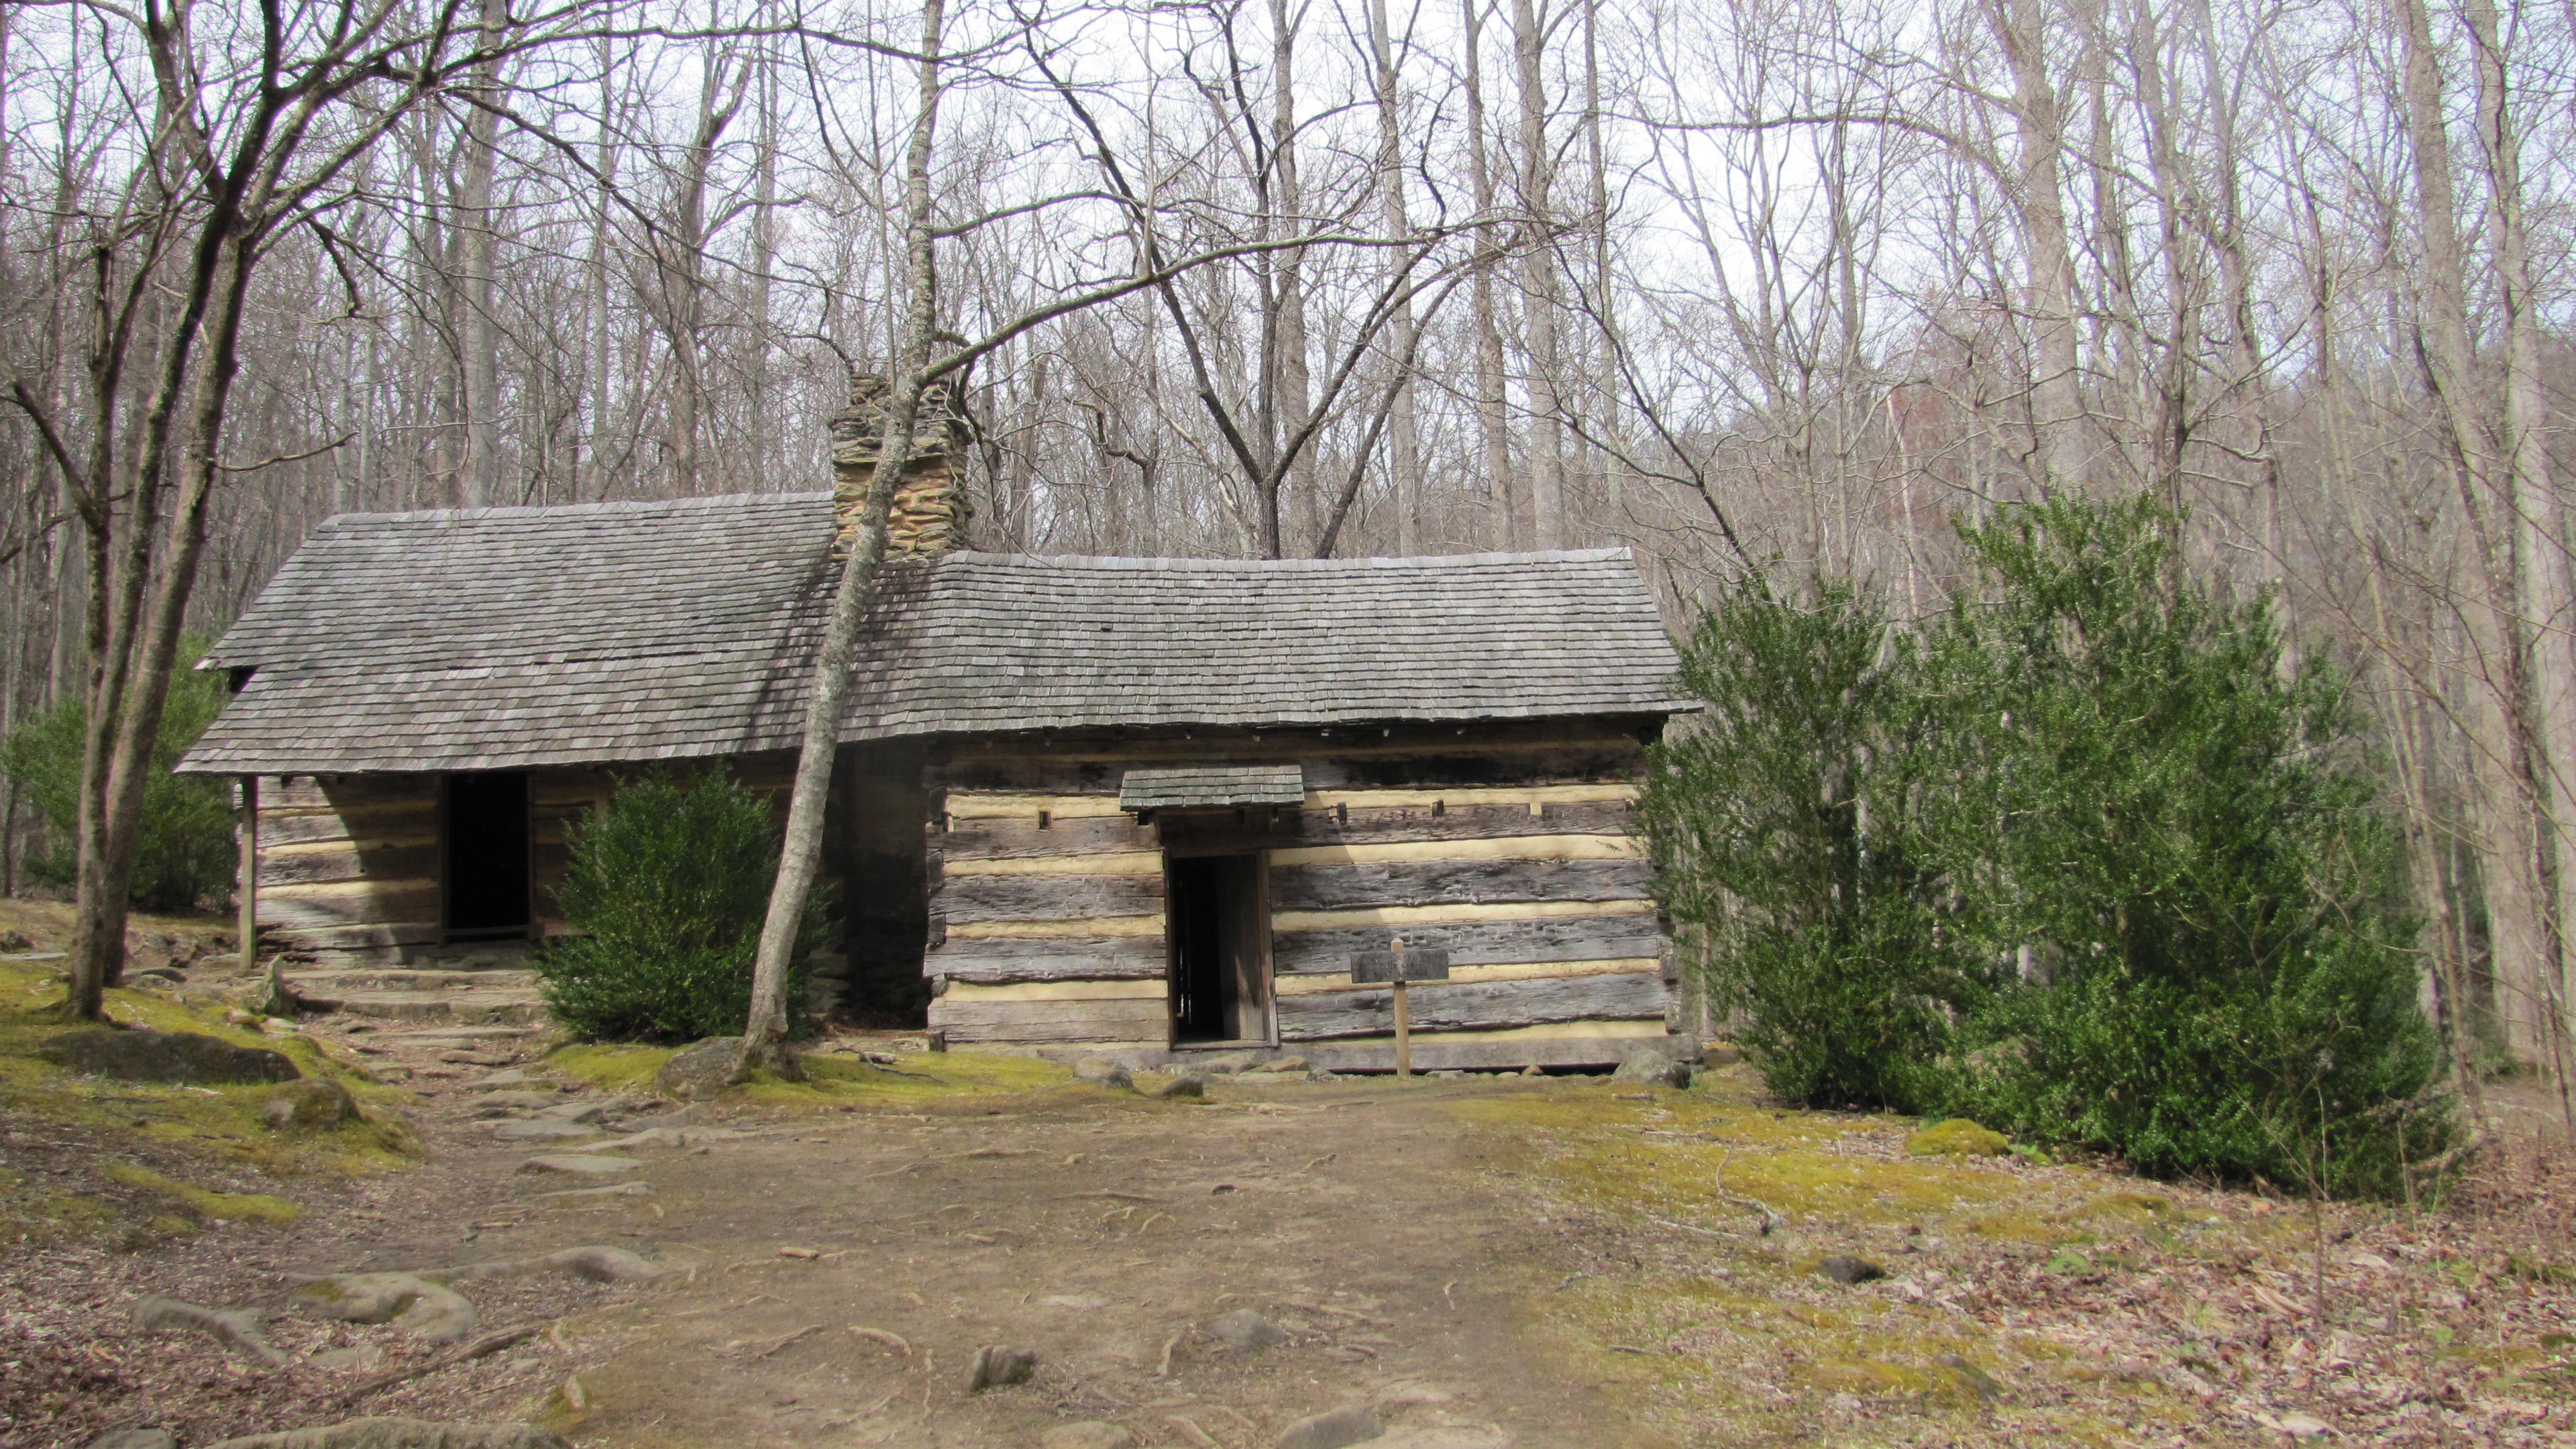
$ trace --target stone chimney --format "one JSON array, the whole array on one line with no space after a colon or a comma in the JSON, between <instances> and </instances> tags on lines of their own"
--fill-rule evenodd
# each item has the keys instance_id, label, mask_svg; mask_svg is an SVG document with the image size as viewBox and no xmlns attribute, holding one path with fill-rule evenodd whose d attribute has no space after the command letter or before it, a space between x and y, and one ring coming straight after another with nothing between
<instances>
[{"instance_id":1,"label":"stone chimney","mask_svg":"<svg viewBox=\"0 0 2576 1449\"><path fill-rule=\"evenodd\" d=\"M921 399L908 461L895 491L888 523L889 557L929 557L965 546L971 511L961 470L968 437L959 402L948 380L931 384ZM850 406L831 420L836 526L835 555L846 556L854 541L862 504L882 450L893 390L887 378L874 374L853 374Z\"/></svg>"}]
</instances>

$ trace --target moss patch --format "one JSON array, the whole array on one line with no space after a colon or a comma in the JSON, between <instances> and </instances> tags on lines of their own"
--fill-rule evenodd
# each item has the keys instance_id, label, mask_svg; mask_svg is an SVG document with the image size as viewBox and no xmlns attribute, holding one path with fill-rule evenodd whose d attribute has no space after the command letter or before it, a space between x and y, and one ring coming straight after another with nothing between
<instances>
[{"instance_id":1,"label":"moss patch","mask_svg":"<svg viewBox=\"0 0 2576 1449\"><path fill-rule=\"evenodd\" d=\"M813 1051L799 1056L806 1080L792 1083L763 1074L723 1094L722 1101L788 1113L879 1107L922 1107L950 1097L1041 1091L1071 1082L1070 1069L1039 1058L963 1051L906 1056L899 1067L884 1069L847 1052ZM678 1049L624 1044L583 1044L561 1047L546 1058L547 1064L612 1092L650 1092L655 1073Z\"/></svg>"},{"instance_id":2,"label":"moss patch","mask_svg":"<svg viewBox=\"0 0 2576 1449\"><path fill-rule=\"evenodd\" d=\"M2005 1155L2010 1149L2009 1139L1966 1118L1954 1118L1909 1135L1905 1141L1906 1152L1918 1156L1969 1156L1992 1157Z\"/></svg>"},{"instance_id":3,"label":"moss patch","mask_svg":"<svg viewBox=\"0 0 2576 1449\"><path fill-rule=\"evenodd\" d=\"M201 1201L180 1197L191 1163L280 1177L353 1175L395 1169L417 1158L420 1139L402 1114L412 1094L381 1082L299 1033L268 1034L230 1024L218 1006L180 1002L152 993L116 989L106 993L106 1013L118 1022L164 1031L191 1032L284 1053L307 1078L334 1081L350 1092L361 1113L328 1131L281 1133L267 1127L260 1108L281 1090L277 1083L208 1086L123 1081L73 1074L35 1054L54 1035L89 1028L57 1014L65 993L60 963L0 960L0 1105L62 1132L52 1149L69 1169L42 1191L25 1181L0 1182L0 1241L89 1235L112 1230L121 1212L139 1228L177 1202L198 1215L230 1221L292 1222L294 1205L263 1194L212 1194ZM151 1208L137 1217L136 1191ZM134 1164L153 1163L171 1175Z\"/></svg>"},{"instance_id":4,"label":"moss patch","mask_svg":"<svg viewBox=\"0 0 2576 1449\"><path fill-rule=\"evenodd\" d=\"M106 1170L111 1178L127 1185L154 1192L205 1220L231 1222L252 1221L282 1226L297 1222L303 1216L301 1207L273 1195L232 1193L198 1187L131 1164L111 1164Z\"/></svg>"},{"instance_id":5,"label":"moss patch","mask_svg":"<svg viewBox=\"0 0 2576 1449\"><path fill-rule=\"evenodd\" d=\"M1758 1100L1747 1072L1711 1072L1700 1088L1633 1102L1601 1082L1564 1078L1524 1092L1461 1100L1447 1109L1512 1144L1498 1165L1537 1182L1551 1222L1598 1223L1625 1242L1686 1243L1698 1275L1680 1279L1650 1268L1526 1284L1524 1314L1543 1347L1679 1444L1996 1442L2029 1437L2050 1443L2120 1445L2161 1440L2200 1420L2202 1405L2158 1382L2123 1379L2065 1393L2067 1356L2056 1342L1992 1325L1937 1302L1960 1245L1985 1260L2000 1253L2035 1266L2052 1253L2171 1217L2169 1201L2100 1173L1983 1156L1908 1152L1911 1123L1888 1117L1775 1110ZM1820 1276L1813 1264L1830 1253L1852 1253L1887 1265L1901 1281L1849 1288Z\"/></svg>"}]
</instances>

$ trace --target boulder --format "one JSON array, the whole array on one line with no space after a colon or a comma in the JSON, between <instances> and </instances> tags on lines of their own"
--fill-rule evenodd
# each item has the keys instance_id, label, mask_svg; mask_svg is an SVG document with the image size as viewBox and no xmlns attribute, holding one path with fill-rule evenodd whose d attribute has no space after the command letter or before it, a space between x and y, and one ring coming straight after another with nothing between
<instances>
[{"instance_id":1,"label":"boulder","mask_svg":"<svg viewBox=\"0 0 2576 1449\"><path fill-rule=\"evenodd\" d=\"M445 1423L393 1417L369 1417L328 1426L228 1439L209 1445L205 1449L570 1449L565 1440L548 1430L524 1425Z\"/></svg>"},{"instance_id":2,"label":"boulder","mask_svg":"<svg viewBox=\"0 0 2576 1449\"><path fill-rule=\"evenodd\" d=\"M1659 1086L1664 1087L1688 1087L1690 1080L1690 1069L1687 1063L1677 1062L1660 1050L1649 1047L1640 1047L1630 1052L1610 1078L1614 1084Z\"/></svg>"},{"instance_id":3,"label":"boulder","mask_svg":"<svg viewBox=\"0 0 2576 1449\"><path fill-rule=\"evenodd\" d=\"M1906 1149L1911 1155L1998 1156L2008 1153L2010 1144L2006 1137L1965 1118L1953 1118L1912 1134L1906 1139Z\"/></svg>"},{"instance_id":4,"label":"boulder","mask_svg":"<svg viewBox=\"0 0 2576 1449\"><path fill-rule=\"evenodd\" d=\"M548 1177L602 1180L638 1170L642 1165L629 1159L601 1154L556 1154L529 1158L516 1169L518 1175L542 1180Z\"/></svg>"},{"instance_id":5,"label":"boulder","mask_svg":"<svg viewBox=\"0 0 2576 1449\"><path fill-rule=\"evenodd\" d=\"M1249 1309L1236 1309L1220 1316L1207 1325L1209 1331L1229 1347L1239 1351L1251 1351L1287 1342L1289 1336L1283 1329L1261 1315Z\"/></svg>"},{"instance_id":6,"label":"boulder","mask_svg":"<svg viewBox=\"0 0 2576 1449\"><path fill-rule=\"evenodd\" d=\"M1130 1090L1133 1086L1131 1075L1125 1067L1106 1058L1092 1056L1083 1058L1075 1064L1074 1073L1076 1080L1098 1086L1105 1090Z\"/></svg>"},{"instance_id":7,"label":"boulder","mask_svg":"<svg viewBox=\"0 0 2576 1449\"><path fill-rule=\"evenodd\" d=\"M598 1127L556 1121L505 1121L498 1125L494 1134L497 1139L507 1141L583 1141L597 1138L603 1134Z\"/></svg>"},{"instance_id":8,"label":"boulder","mask_svg":"<svg viewBox=\"0 0 2576 1449\"><path fill-rule=\"evenodd\" d=\"M478 1319L470 1303L451 1289L424 1276L404 1273L356 1273L326 1276L303 1284L291 1295L298 1306L317 1315L343 1321L374 1324L391 1323L432 1343L458 1342L472 1332Z\"/></svg>"},{"instance_id":9,"label":"boulder","mask_svg":"<svg viewBox=\"0 0 2576 1449\"><path fill-rule=\"evenodd\" d=\"M260 1111L264 1122L272 1130L329 1131L359 1116L357 1105L345 1087L329 1079L304 1079L293 1082L264 1102Z\"/></svg>"},{"instance_id":10,"label":"boulder","mask_svg":"<svg viewBox=\"0 0 2576 1449\"><path fill-rule=\"evenodd\" d=\"M596 1283L630 1283L650 1281L665 1271L631 1250L610 1246L584 1246L559 1250L526 1258L499 1260L445 1269L424 1270L417 1276L442 1284L462 1281L517 1278L559 1273Z\"/></svg>"},{"instance_id":11,"label":"boulder","mask_svg":"<svg viewBox=\"0 0 2576 1449\"><path fill-rule=\"evenodd\" d=\"M1340 1449L1377 1438L1385 1432L1385 1426L1375 1411L1367 1405L1349 1405L1293 1423L1277 1441L1278 1449Z\"/></svg>"},{"instance_id":12,"label":"boulder","mask_svg":"<svg viewBox=\"0 0 2576 1449\"><path fill-rule=\"evenodd\" d=\"M1883 1267L1866 1259L1844 1254L1835 1254L1820 1260L1817 1271L1834 1281L1849 1286L1885 1278L1889 1276Z\"/></svg>"},{"instance_id":13,"label":"boulder","mask_svg":"<svg viewBox=\"0 0 2576 1449\"><path fill-rule=\"evenodd\" d=\"M292 1082L302 1075L291 1059L275 1050L240 1046L198 1033L153 1031L145 1029L91 1029L58 1034L37 1048L38 1055L71 1071L126 1080L194 1084Z\"/></svg>"},{"instance_id":14,"label":"boulder","mask_svg":"<svg viewBox=\"0 0 2576 1449\"><path fill-rule=\"evenodd\" d=\"M1133 1449L1138 1442L1132 1433L1120 1425L1101 1421L1077 1421L1051 1427L1040 1438L1041 1449Z\"/></svg>"},{"instance_id":15,"label":"boulder","mask_svg":"<svg viewBox=\"0 0 2576 1449\"><path fill-rule=\"evenodd\" d=\"M1309 1059L1304 1056L1292 1054L1276 1058L1262 1065L1259 1070L1281 1073L1304 1073L1312 1069Z\"/></svg>"},{"instance_id":16,"label":"boulder","mask_svg":"<svg viewBox=\"0 0 2576 1449\"><path fill-rule=\"evenodd\" d=\"M1207 1092L1204 1078L1190 1073L1182 1073L1169 1077L1153 1089L1150 1095L1160 1098L1203 1098Z\"/></svg>"},{"instance_id":17,"label":"boulder","mask_svg":"<svg viewBox=\"0 0 2576 1449\"><path fill-rule=\"evenodd\" d=\"M993 1346L978 1347L970 1366L968 1392L972 1394L991 1387L1024 1383L1030 1379L1039 1360L1034 1351Z\"/></svg>"},{"instance_id":18,"label":"boulder","mask_svg":"<svg viewBox=\"0 0 2576 1449\"><path fill-rule=\"evenodd\" d=\"M741 1050L741 1037L712 1037L698 1041L676 1053L657 1072L653 1084L658 1094L674 1100L691 1102L710 1100L723 1091Z\"/></svg>"},{"instance_id":19,"label":"boulder","mask_svg":"<svg viewBox=\"0 0 2576 1449\"><path fill-rule=\"evenodd\" d=\"M207 1334L228 1348L274 1366L286 1364L288 1356L268 1343L261 1329L261 1313L254 1309L217 1310L158 1295L140 1300L131 1311L134 1327L147 1331L192 1331Z\"/></svg>"}]
</instances>

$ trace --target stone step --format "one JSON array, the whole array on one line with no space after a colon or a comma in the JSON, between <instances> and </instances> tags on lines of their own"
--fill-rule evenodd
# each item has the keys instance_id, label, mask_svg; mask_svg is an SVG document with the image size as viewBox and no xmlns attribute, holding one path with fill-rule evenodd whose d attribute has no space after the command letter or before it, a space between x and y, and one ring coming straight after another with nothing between
<instances>
[{"instance_id":1,"label":"stone step","mask_svg":"<svg viewBox=\"0 0 2576 1449\"><path fill-rule=\"evenodd\" d=\"M534 990L538 978L534 971L522 968L470 969L386 968L337 970L325 969L289 970L283 973L284 979L301 994L331 994L353 991Z\"/></svg>"},{"instance_id":2,"label":"stone step","mask_svg":"<svg viewBox=\"0 0 2576 1449\"><path fill-rule=\"evenodd\" d=\"M545 1020L545 1009L535 991L431 990L418 991L376 990L326 992L298 989L297 996L306 1010L375 1018L453 1025L536 1024Z\"/></svg>"}]
</instances>

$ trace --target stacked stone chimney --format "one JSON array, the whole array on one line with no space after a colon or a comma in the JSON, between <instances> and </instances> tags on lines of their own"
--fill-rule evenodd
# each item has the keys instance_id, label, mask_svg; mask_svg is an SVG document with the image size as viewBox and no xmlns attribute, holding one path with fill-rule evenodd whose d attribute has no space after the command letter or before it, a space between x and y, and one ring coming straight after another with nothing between
<instances>
[{"instance_id":1,"label":"stacked stone chimney","mask_svg":"<svg viewBox=\"0 0 2576 1449\"><path fill-rule=\"evenodd\" d=\"M958 399L945 379L925 391L917 414L908 462L896 487L888 522L888 554L892 557L931 556L964 547L972 509L965 491L962 465L968 438ZM888 379L876 374L853 374L850 406L831 420L836 523L835 555L846 556L853 544L865 496L882 451L894 391Z\"/></svg>"}]
</instances>

